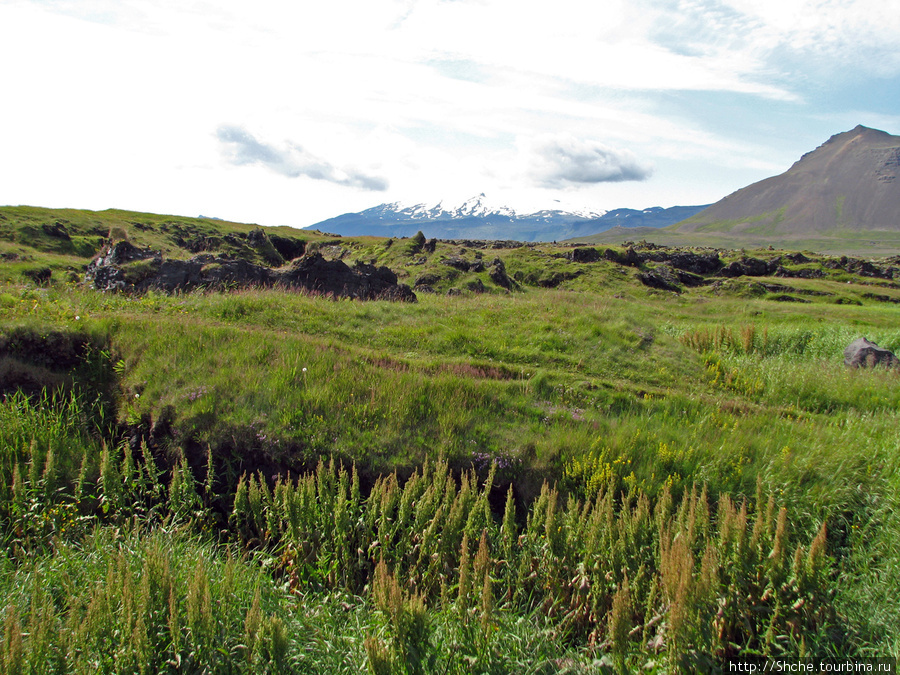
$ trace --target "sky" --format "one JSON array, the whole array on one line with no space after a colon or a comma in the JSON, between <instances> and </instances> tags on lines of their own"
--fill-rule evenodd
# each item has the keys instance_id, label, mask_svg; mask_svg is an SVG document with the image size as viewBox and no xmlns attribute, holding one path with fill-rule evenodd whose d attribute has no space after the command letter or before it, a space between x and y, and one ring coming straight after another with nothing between
<instances>
[{"instance_id":1,"label":"sky","mask_svg":"<svg viewBox=\"0 0 900 675\"><path fill-rule=\"evenodd\" d=\"M900 135L900 0L422 0L0 0L0 204L100 210L111 208L299 227L385 203L459 202L478 194L526 213L545 208L607 209L709 204L749 184L784 171L804 153L859 124Z\"/></svg>"}]
</instances>

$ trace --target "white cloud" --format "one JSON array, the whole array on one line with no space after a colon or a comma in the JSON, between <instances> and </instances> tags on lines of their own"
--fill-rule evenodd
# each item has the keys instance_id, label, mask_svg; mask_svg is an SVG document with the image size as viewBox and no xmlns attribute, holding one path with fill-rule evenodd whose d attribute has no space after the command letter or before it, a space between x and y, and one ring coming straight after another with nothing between
<instances>
[{"instance_id":1,"label":"white cloud","mask_svg":"<svg viewBox=\"0 0 900 675\"><path fill-rule=\"evenodd\" d=\"M791 98L789 93L769 83L752 78L757 64L742 52L724 59L710 60L703 55L681 53L653 41L655 19L669 15L652 4L614 0L588 4L574 0L557 1L552 5L514 0L487 0L483 2L420 2L398 31L394 52L404 58L421 58L425 55L446 59L467 60L496 69L508 69L540 76L561 77L588 84L630 90L709 90L738 91L776 98Z\"/></svg>"},{"instance_id":2,"label":"white cloud","mask_svg":"<svg viewBox=\"0 0 900 675\"><path fill-rule=\"evenodd\" d=\"M644 162L640 161L634 153L626 149L613 148L595 140L577 138L567 133L540 137L531 142L528 154L530 161L529 175L542 187L567 187L588 184L647 180L652 173L652 168Z\"/></svg>"},{"instance_id":3,"label":"white cloud","mask_svg":"<svg viewBox=\"0 0 900 675\"><path fill-rule=\"evenodd\" d=\"M791 79L802 73L790 72L799 67L804 71L814 68L833 73L854 70L879 75L896 74L900 69L900 53L896 36L900 31L900 13L881 0L678 0L656 3L653 37L670 46L677 46L702 56L704 61L734 59L743 64L748 75L758 78L774 77Z\"/></svg>"},{"instance_id":4,"label":"white cloud","mask_svg":"<svg viewBox=\"0 0 900 675\"><path fill-rule=\"evenodd\" d=\"M306 177L315 180L321 180L345 186L377 191L387 190L388 183L385 178L364 172L351 167L339 168L323 158L318 157L294 142L286 142L279 147L259 140L241 126L223 125L216 130L216 136L230 162L236 166L260 165L288 178Z\"/></svg>"},{"instance_id":5,"label":"white cloud","mask_svg":"<svg viewBox=\"0 0 900 675\"><path fill-rule=\"evenodd\" d=\"M862 42L891 52L887 56L893 56L897 45L897 34L900 29L900 15L893 6L881 0L723 0L722 4L731 8L756 22L760 31L774 35L779 42L789 43L799 49L817 48L828 49L843 49L853 44Z\"/></svg>"}]
</instances>

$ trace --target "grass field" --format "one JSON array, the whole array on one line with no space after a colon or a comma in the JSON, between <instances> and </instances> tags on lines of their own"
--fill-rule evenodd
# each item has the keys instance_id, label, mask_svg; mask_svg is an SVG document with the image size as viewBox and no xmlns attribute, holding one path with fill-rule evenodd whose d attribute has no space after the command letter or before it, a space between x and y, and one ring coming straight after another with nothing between
<instances>
[{"instance_id":1,"label":"grass field","mask_svg":"<svg viewBox=\"0 0 900 675\"><path fill-rule=\"evenodd\" d=\"M659 229L645 228L616 228L590 236L577 238L568 243L579 243L585 245L617 245L626 240L638 241L645 238L657 244L680 247L698 246L731 249L763 249L774 242L778 248L797 251L812 251L825 254L876 257L900 255L900 235L896 231L880 230L844 230L786 236L774 234L774 225L757 228L746 228L739 232L729 232L731 223L717 223L700 230L689 232L680 232L677 225Z\"/></svg>"},{"instance_id":2,"label":"grass field","mask_svg":"<svg viewBox=\"0 0 900 675\"><path fill-rule=\"evenodd\" d=\"M17 228L4 245L10 256L0 266L0 467L0 523L6 554L0 562L1 658L3 672L552 672L713 671L740 655L900 656L899 455L897 371L845 369L842 349L861 334L894 351L900 347L891 283L834 270L817 279L771 279L810 303L781 302L756 279L738 278L675 293L644 287L631 269L605 260L578 266L559 247L535 246L493 251L445 243L425 257L408 241L307 239L325 253L390 265L408 284L427 274L436 293L419 292L418 303L357 302L265 289L132 296L98 293L75 283L85 257L27 244ZM478 253L487 265L498 256L516 287L509 293L482 271L457 271L441 261L452 256L475 260ZM21 274L30 267L51 267L50 280L40 285ZM488 292L464 290L477 278Z\"/></svg>"}]
</instances>

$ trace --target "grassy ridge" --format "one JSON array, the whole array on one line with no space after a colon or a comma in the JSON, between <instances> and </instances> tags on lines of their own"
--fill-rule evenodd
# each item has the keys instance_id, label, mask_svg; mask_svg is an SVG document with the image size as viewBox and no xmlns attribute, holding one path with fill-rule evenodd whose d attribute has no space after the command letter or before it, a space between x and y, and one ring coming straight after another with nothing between
<instances>
[{"instance_id":1,"label":"grassy ridge","mask_svg":"<svg viewBox=\"0 0 900 675\"><path fill-rule=\"evenodd\" d=\"M734 224L722 222L691 232L680 232L677 225L657 229L651 228L615 228L593 235L579 237L562 243L586 245L616 245L623 241L645 239L661 245L680 247L698 246L703 247L761 249L773 244L786 250L809 251L839 255L850 255L879 257L900 254L900 236L897 232L884 230L837 230L813 234L785 236L767 232L771 226L761 226L737 232L730 231Z\"/></svg>"}]
</instances>

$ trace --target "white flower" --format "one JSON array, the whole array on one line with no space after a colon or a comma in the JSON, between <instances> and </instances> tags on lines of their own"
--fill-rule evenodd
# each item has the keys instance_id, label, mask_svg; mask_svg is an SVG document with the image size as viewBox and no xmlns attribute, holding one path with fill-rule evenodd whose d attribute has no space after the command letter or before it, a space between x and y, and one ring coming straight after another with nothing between
<instances>
[{"instance_id":1,"label":"white flower","mask_svg":"<svg viewBox=\"0 0 900 675\"><path fill-rule=\"evenodd\" d=\"M76 321L80 320L80 316L78 315L76 315L75 318Z\"/></svg>"},{"instance_id":2,"label":"white flower","mask_svg":"<svg viewBox=\"0 0 900 675\"><path fill-rule=\"evenodd\" d=\"M305 367L303 367L302 370L303 373L306 373L307 372L307 368Z\"/></svg>"},{"instance_id":3,"label":"white flower","mask_svg":"<svg viewBox=\"0 0 900 675\"><path fill-rule=\"evenodd\" d=\"M134 396L135 400L136 399L140 398L140 394L136 393Z\"/></svg>"}]
</instances>

